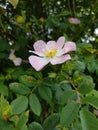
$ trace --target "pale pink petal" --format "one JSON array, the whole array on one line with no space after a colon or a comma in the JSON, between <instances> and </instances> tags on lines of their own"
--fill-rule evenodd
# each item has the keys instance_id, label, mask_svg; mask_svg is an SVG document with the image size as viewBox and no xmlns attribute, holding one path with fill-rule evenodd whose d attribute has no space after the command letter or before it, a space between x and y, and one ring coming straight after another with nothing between
<instances>
[{"instance_id":1,"label":"pale pink petal","mask_svg":"<svg viewBox=\"0 0 98 130\"><path fill-rule=\"evenodd\" d=\"M47 59L35 56L34 57L33 55L29 57L29 61L32 66L36 71L40 71L43 67L49 63L49 60Z\"/></svg>"},{"instance_id":2,"label":"pale pink petal","mask_svg":"<svg viewBox=\"0 0 98 130\"><path fill-rule=\"evenodd\" d=\"M64 55L60 57L56 57L52 59L50 60L52 61L50 61L52 65L61 64L65 62L66 62L66 61L71 59L71 56L69 54L65 54L67 55Z\"/></svg>"},{"instance_id":3,"label":"pale pink petal","mask_svg":"<svg viewBox=\"0 0 98 130\"><path fill-rule=\"evenodd\" d=\"M47 44L47 49L54 49L56 46L56 42L54 41L48 41Z\"/></svg>"},{"instance_id":4,"label":"pale pink petal","mask_svg":"<svg viewBox=\"0 0 98 130\"><path fill-rule=\"evenodd\" d=\"M39 56L42 56L43 58L44 55L45 54L37 51L28 51L35 54Z\"/></svg>"},{"instance_id":5,"label":"pale pink petal","mask_svg":"<svg viewBox=\"0 0 98 130\"><path fill-rule=\"evenodd\" d=\"M12 60L16 58L17 57L13 54L10 54L8 58L8 59Z\"/></svg>"},{"instance_id":6,"label":"pale pink petal","mask_svg":"<svg viewBox=\"0 0 98 130\"><path fill-rule=\"evenodd\" d=\"M61 36L57 41L57 45L56 43L57 48L61 49L64 45L65 41L65 37L63 36Z\"/></svg>"},{"instance_id":7,"label":"pale pink petal","mask_svg":"<svg viewBox=\"0 0 98 130\"><path fill-rule=\"evenodd\" d=\"M56 54L57 57L59 57L65 54L65 49L63 47L62 49L58 49L57 53Z\"/></svg>"},{"instance_id":8,"label":"pale pink petal","mask_svg":"<svg viewBox=\"0 0 98 130\"><path fill-rule=\"evenodd\" d=\"M80 22L81 21L77 18L72 18L74 17L70 18L69 17L68 21L73 24L79 24Z\"/></svg>"},{"instance_id":9,"label":"pale pink petal","mask_svg":"<svg viewBox=\"0 0 98 130\"><path fill-rule=\"evenodd\" d=\"M15 66L19 66L22 62L22 59L18 57L14 60L13 61L13 62Z\"/></svg>"},{"instance_id":10,"label":"pale pink petal","mask_svg":"<svg viewBox=\"0 0 98 130\"><path fill-rule=\"evenodd\" d=\"M16 52L12 49L11 49L8 59L13 60L13 58L17 57L13 54Z\"/></svg>"},{"instance_id":11,"label":"pale pink petal","mask_svg":"<svg viewBox=\"0 0 98 130\"><path fill-rule=\"evenodd\" d=\"M76 49L76 44L74 42L68 41L70 42L66 42L64 47L65 51L65 53L68 53L70 51L75 51Z\"/></svg>"},{"instance_id":12,"label":"pale pink petal","mask_svg":"<svg viewBox=\"0 0 98 130\"><path fill-rule=\"evenodd\" d=\"M15 50L11 49L11 54L14 54L15 52Z\"/></svg>"},{"instance_id":13,"label":"pale pink petal","mask_svg":"<svg viewBox=\"0 0 98 130\"><path fill-rule=\"evenodd\" d=\"M47 48L46 47L46 43L44 41L40 40L39 40L35 42L33 46L34 46L35 51L39 52L43 52L43 49Z\"/></svg>"}]
</instances>

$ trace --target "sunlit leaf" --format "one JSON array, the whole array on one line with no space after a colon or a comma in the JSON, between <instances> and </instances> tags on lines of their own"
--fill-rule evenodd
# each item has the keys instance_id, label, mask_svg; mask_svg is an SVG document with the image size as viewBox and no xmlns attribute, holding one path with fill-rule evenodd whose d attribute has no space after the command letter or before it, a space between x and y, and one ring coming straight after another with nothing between
<instances>
[{"instance_id":1,"label":"sunlit leaf","mask_svg":"<svg viewBox=\"0 0 98 130\"><path fill-rule=\"evenodd\" d=\"M1 95L0 100L0 118L3 118L4 120L8 120L9 116L13 115L12 114L12 110L11 106L7 100L5 99L3 95Z\"/></svg>"},{"instance_id":2,"label":"sunlit leaf","mask_svg":"<svg viewBox=\"0 0 98 130\"><path fill-rule=\"evenodd\" d=\"M16 8L19 1L20 0L8 0L12 5L15 9Z\"/></svg>"}]
</instances>

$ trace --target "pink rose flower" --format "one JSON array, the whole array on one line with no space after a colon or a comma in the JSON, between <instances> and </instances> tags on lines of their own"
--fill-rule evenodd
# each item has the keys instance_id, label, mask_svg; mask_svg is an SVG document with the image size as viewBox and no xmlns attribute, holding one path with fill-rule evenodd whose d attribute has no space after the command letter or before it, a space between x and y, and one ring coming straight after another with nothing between
<instances>
[{"instance_id":1,"label":"pink rose flower","mask_svg":"<svg viewBox=\"0 0 98 130\"><path fill-rule=\"evenodd\" d=\"M41 40L36 41L34 44L34 51L29 51L32 52L36 55L32 55L29 57L29 61L32 66L36 71L40 71L43 67L49 63L53 64L51 65L61 64L65 62L66 61L71 59L71 56L67 53L70 51L75 51L76 49L76 44L73 42L69 41L65 43L65 37L61 36L63 37L61 37L56 41L58 42L52 41L48 41L47 44L43 41Z\"/></svg>"},{"instance_id":2,"label":"pink rose flower","mask_svg":"<svg viewBox=\"0 0 98 130\"><path fill-rule=\"evenodd\" d=\"M74 17L70 18L69 17L68 21L73 24L80 24L80 20L77 18L72 18Z\"/></svg>"},{"instance_id":3,"label":"pink rose flower","mask_svg":"<svg viewBox=\"0 0 98 130\"><path fill-rule=\"evenodd\" d=\"M13 61L13 62L15 66L19 66L22 62L22 59L20 57L16 57L14 53L16 52L13 50L11 50L11 51L8 58Z\"/></svg>"}]
</instances>

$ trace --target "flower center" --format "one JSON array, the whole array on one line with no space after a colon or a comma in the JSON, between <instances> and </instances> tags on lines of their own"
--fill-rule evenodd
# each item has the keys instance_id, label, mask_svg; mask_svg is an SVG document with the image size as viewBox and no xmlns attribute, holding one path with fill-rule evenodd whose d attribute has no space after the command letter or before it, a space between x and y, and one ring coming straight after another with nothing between
<instances>
[{"instance_id":1,"label":"flower center","mask_svg":"<svg viewBox=\"0 0 98 130\"><path fill-rule=\"evenodd\" d=\"M14 54L12 57L12 60L16 60L16 56Z\"/></svg>"},{"instance_id":2,"label":"flower center","mask_svg":"<svg viewBox=\"0 0 98 130\"><path fill-rule=\"evenodd\" d=\"M53 58L56 54L57 52L57 48L56 48L52 50L47 50L44 52L45 56L49 58Z\"/></svg>"}]
</instances>

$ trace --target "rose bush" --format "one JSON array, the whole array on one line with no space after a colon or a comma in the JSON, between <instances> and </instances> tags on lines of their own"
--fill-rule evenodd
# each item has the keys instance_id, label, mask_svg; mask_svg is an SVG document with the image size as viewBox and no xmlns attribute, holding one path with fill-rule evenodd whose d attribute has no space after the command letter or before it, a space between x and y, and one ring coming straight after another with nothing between
<instances>
[{"instance_id":1,"label":"rose bush","mask_svg":"<svg viewBox=\"0 0 98 130\"><path fill-rule=\"evenodd\" d=\"M98 39L97 35L98 21L98 1L70 0L30 0L26 1L22 0L4 0L0 2L0 69L0 130L93 130L91 129L98 130L98 62ZM72 23L70 23L69 18L73 18L71 20Z\"/></svg>"}]
</instances>

